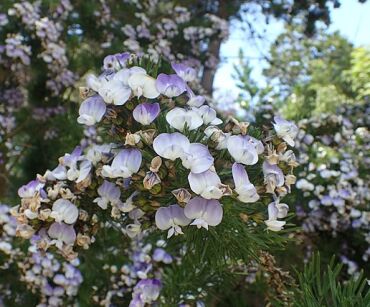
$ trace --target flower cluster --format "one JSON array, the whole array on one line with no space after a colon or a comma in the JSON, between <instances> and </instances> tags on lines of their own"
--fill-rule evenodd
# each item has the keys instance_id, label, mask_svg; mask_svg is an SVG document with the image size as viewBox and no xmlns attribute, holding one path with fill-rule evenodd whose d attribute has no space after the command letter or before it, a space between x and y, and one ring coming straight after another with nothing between
<instances>
[{"instance_id":1,"label":"flower cluster","mask_svg":"<svg viewBox=\"0 0 370 307\"><path fill-rule=\"evenodd\" d=\"M79 287L82 282L82 276L77 267L79 263L78 258L71 262L59 261L55 256L50 253L43 253L39 252L33 242L37 242L37 237L33 237L29 248L25 251L19 246L15 242L17 223L16 219L11 214L11 208L7 205L0 205L0 260L0 270L1 274L5 273L9 270L13 269L16 264L16 269L20 274L20 281L26 285L32 292L36 294L39 301L39 306L60 306L68 300L72 300L77 294ZM0 286L0 298L14 297L18 295L13 293L7 289L7 285Z\"/></svg>"},{"instance_id":2,"label":"flower cluster","mask_svg":"<svg viewBox=\"0 0 370 307\"><path fill-rule=\"evenodd\" d=\"M158 59L160 57L173 61L186 61L190 66L200 68L214 66L218 61L207 52L211 39L225 39L228 31L228 22L216 16L210 8L198 7L191 3L181 6L172 2L164 3L157 0L133 1L123 1L119 4L103 0L93 4L87 12L83 3L72 3L68 0L59 0L52 4L42 1L25 1L0 4L0 32L0 65L4 85L0 91L0 105L4 105L5 111L0 107L0 142L5 146L0 146L0 165L8 175L15 175L12 167L17 155L24 156L33 153L28 149L41 144L49 144L65 131L59 128L61 118L66 118L69 110L74 104L63 104L66 97L71 98L71 90L75 84L86 72L85 67L80 67L87 57L91 62L107 53L114 52L124 44L129 51L139 54L147 53ZM27 125L35 127L47 120L48 129L35 129L37 137L27 140ZM82 145L95 142L95 135L89 135L91 131L86 133ZM23 116L22 112L30 112L34 116L26 121L17 121ZM15 138L9 130L17 131L17 135L26 134L23 138ZM102 46L92 52L84 46ZM81 47L76 53L76 40ZM95 23L86 23L85 20L94 19ZM198 79L192 82L200 87ZM99 31L100 35L90 35ZM199 21L198 15L204 16ZM191 74L196 70L190 69Z\"/></svg>"},{"instance_id":3,"label":"flower cluster","mask_svg":"<svg viewBox=\"0 0 370 307\"><path fill-rule=\"evenodd\" d=\"M20 250L13 245L13 238L15 237L17 224L15 218L11 216L10 211L10 207L4 204L0 204L0 255L5 256L3 261L0 262L1 268L7 268L12 261L13 261L15 256L20 253ZM0 257L1 260L4 257Z\"/></svg>"},{"instance_id":4,"label":"flower cluster","mask_svg":"<svg viewBox=\"0 0 370 307\"><path fill-rule=\"evenodd\" d=\"M125 1L125 5L135 11L135 18L129 23L122 25L122 30L126 37L123 43L127 50L138 55L147 54L156 59L162 57L169 61L181 60L192 66L200 67L201 66L214 67L219 61L207 52L207 44L209 44L211 38L216 38L221 41L228 36L228 21L219 17L206 9L202 13L202 19L201 23L194 23L194 11L195 7L177 5L171 2L164 3L158 0L146 0L144 1ZM102 19L106 24L108 19L117 23L117 18L106 3L104 7L109 9L110 14L102 15L101 11L96 13L106 18ZM114 38L110 32L111 35L107 35L107 41L103 44L107 46L111 45ZM183 46L180 46L179 41L184 42ZM198 10L202 10L201 5ZM155 19L155 23L151 22Z\"/></svg>"},{"instance_id":5,"label":"flower cluster","mask_svg":"<svg viewBox=\"0 0 370 307\"><path fill-rule=\"evenodd\" d=\"M38 56L45 62L48 67L48 80L45 85L55 96L61 93L61 90L73 84L75 80L75 76L68 68L69 62L66 55L65 44L60 38L63 28L61 21L65 19L72 8L68 1L63 1L56 7L54 15L58 16L57 21L41 15L41 2L30 3L26 1L21 3L15 3L13 7L8 10L8 15L9 23L13 22L12 19L16 18L24 25L25 29L40 40L43 50ZM15 45L11 52L8 47L8 41L5 47L7 56L13 59L11 65L16 65L17 61L14 60L20 59L24 65L30 65L31 46L28 46L23 50L28 53L28 57L22 56L25 54ZM20 38L19 46L22 47L22 41L25 42L28 40ZM19 37L19 34L15 33L13 37Z\"/></svg>"},{"instance_id":6,"label":"flower cluster","mask_svg":"<svg viewBox=\"0 0 370 307\"><path fill-rule=\"evenodd\" d=\"M30 247L31 255L22 261L19 261L18 265L21 271L21 281L24 282L31 291L39 293L39 302L38 306L61 306L68 301L73 301L73 298L78 294L79 287L83 280L81 273L77 267L79 263L79 259L76 259L71 262L59 262L52 253L47 253L43 254L35 250L35 246Z\"/></svg>"},{"instance_id":7,"label":"flower cluster","mask_svg":"<svg viewBox=\"0 0 370 307\"><path fill-rule=\"evenodd\" d=\"M67 56L66 44L64 40L64 22L73 9L68 0L62 0L46 13L41 1L30 2L26 1L11 4L1 3L0 9L6 13L0 15L2 25L0 31L0 65L2 77L2 87L0 91L0 143L6 143L6 146L0 146L0 164L9 164L9 161L14 161L13 157L20 154L24 146L15 140L15 131L19 134L21 130L29 120L18 122L20 112L25 108L29 108L31 113L33 104L30 100L30 96L34 96L35 84L37 93L36 105L43 101L48 101L50 97L57 97L62 95L66 88L71 87L77 79L76 75L69 69L70 62ZM44 133L46 139L52 138L56 132L50 129ZM46 94L41 100L39 94L42 81ZM5 165L1 167L6 169L10 174L9 165ZM43 71L35 74L34 67ZM41 81L34 78L42 74ZM37 109L36 114L41 112Z\"/></svg>"},{"instance_id":8,"label":"flower cluster","mask_svg":"<svg viewBox=\"0 0 370 307\"><path fill-rule=\"evenodd\" d=\"M126 259L120 267L116 265L106 265L102 268L108 272L110 282L102 294L101 288L93 297L93 301L106 306L115 302L116 300L121 301L124 297L130 302L129 306L134 307L141 307L158 301L160 297L160 292L163 286L161 280L163 272L162 267L172 263L176 260L164 250L165 242L161 241L156 242L155 246L149 243L145 243L145 236L132 240L128 248L124 250L123 255Z\"/></svg>"},{"instance_id":9,"label":"flower cluster","mask_svg":"<svg viewBox=\"0 0 370 307\"><path fill-rule=\"evenodd\" d=\"M345 107L340 110L341 115L323 115L301 121L298 139L299 161L301 165L296 186L299 190L299 199L298 215L303 221L303 229L307 232L327 232L334 238L345 233L352 239L351 233L361 234L362 238L358 244L354 242L360 237L356 234L356 240L341 240L341 250L343 260L357 253L364 262L368 261L370 254L369 244L370 240L369 176L368 171L370 165L369 148L370 135L369 130L369 108L367 105L358 107Z\"/></svg>"},{"instance_id":10,"label":"flower cluster","mask_svg":"<svg viewBox=\"0 0 370 307\"><path fill-rule=\"evenodd\" d=\"M110 56L104 59L105 71L99 76L91 75L87 76L87 87L80 90L85 98L80 107L78 122L90 126L98 124L114 138L114 143L91 146L84 151L79 147L59 159L59 166L19 189L18 193L23 201L13 212L19 223L17 234L26 239L37 233L39 237L38 246L46 250L55 245L67 259L76 257L75 247L87 248L95 240L94 235L99 227L99 222L113 219L118 221L123 232L130 238L136 237L146 229L155 227L167 233L167 237L182 234L190 227L209 229L222 223L225 202L245 206L250 203L262 202L268 204L268 217L265 222L269 230L278 231L283 228L289 207L280 201L290 190L295 181L292 171L297 165L294 154L285 141L292 145L298 130L294 124L279 118L275 119L274 130L259 131L245 122L239 122L232 118L225 121L217 117L216 111L204 103L204 97L194 94L189 85L195 75L189 67L181 63L172 63L173 72L157 74L158 65L146 57L137 58L124 53ZM254 176L250 179L249 171L253 171ZM253 137L248 131L255 132ZM109 209L110 215L105 214Z\"/></svg>"}]
</instances>

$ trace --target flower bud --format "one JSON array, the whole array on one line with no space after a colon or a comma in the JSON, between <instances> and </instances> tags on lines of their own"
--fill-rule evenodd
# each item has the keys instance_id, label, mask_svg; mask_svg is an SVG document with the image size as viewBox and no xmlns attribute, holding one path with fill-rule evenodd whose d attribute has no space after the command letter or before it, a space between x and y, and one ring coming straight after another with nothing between
<instances>
[{"instance_id":1,"label":"flower bud","mask_svg":"<svg viewBox=\"0 0 370 307\"><path fill-rule=\"evenodd\" d=\"M129 132L126 134L125 143L123 144L131 146L135 146L136 144L140 142L140 136L137 134L136 133L132 134Z\"/></svg>"},{"instance_id":2,"label":"flower bud","mask_svg":"<svg viewBox=\"0 0 370 307\"><path fill-rule=\"evenodd\" d=\"M79 87L79 94L82 99L86 99L88 97L90 90L88 87Z\"/></svg>"},{"instance_id":3,"label":"flower bud","mask_svg":"<svg viewBox=\"0 0 370 307\"><path fill-rule=\"evenodd\" d=\"M157 173L162 164L162 160L160 156L157 156L153 158L150 165L150 171Z\"/></svg>"},{"instance_id":4,"label":"flower bud","mask_svg":"<svg viewBox=\"0 0 370 307\"><path fill-rule=\"evenodd\" d=\"M175 197L179 203L188 203L188 202L191 198L191 194L188 190L183 188L179 188L179 189L174 190L171 192Z\"/></svg>"},{"instance_id":5,"label":"flower bud","mask_svg":"<svg viewBox=\"0 0 370 307\"><path fill-rule=\"evenodd\" d=\"M148 190L151 190L153 186L157 185L158 184L162 182L157 174L157 173L152 172L148 172L145 177L143 181L144 188Z\"/></svg>"},{"instance_id":6,"label":"flower bud","mask_svg":"<svg viewBox=\"0 0 370 307\"><path fill-rule=\"evenodd\" d=\"M277 151L278 153L282 153L286 151L287 147L287 143L283 142L281 142L277 147Z\"/></svg>"},{"instance_id":7,"label":"flower bud","mask_svg":"<svg viewBox=\"0 0 370 307\"><path fill-rule=\"evenodd\" d=\"M156 131L155 129L146 129L148 130L141 131L141 130L137 132L140 136L144 143L148 145L152 145Z\"/></svg>"},{"instance_id":8,"label":"flower bud","mask_svg":"<svg viewBox=\"0 0 370 307\"><path fill-rule=\"evenodd\" d=\"M51 211L50 209L42 209L44 210L40 210L40 212L38 216L39 219L43 221L45 221L50 217Z\"/></svg>"},{"instance_id":9,"label":"flower bud","mask_svg":"<svg viewBox=\"0 0 370 307\"><path fill-rule=\"evenodd\" d=\"M21 224L17 226L16 232L16 236L20 237L24 239L29 239L34 235L35 231L30 225L25 224Z\"/></svg>"},{"instance_id":10,"label":"flower bud","mask_svg":"<svg viewBox=\"0 0 370 307\"><path fill-rule=\"evenodd\" d=\"M289 174L285 176L285 183L290 186L291 185L295 184L296 182L296 176Z\"/></svg>"},{"instance_id":11,"label":"flower bud","mask_svg":"<svg viewBox=\"0 0 370 307\"><path fill-rule=\"evenodd\" d=\"M79 210L79 215L78 219L85 222L87 221L89 217L88 212L82 209Z\"/></svg>"},{"instance_id":12,"label":"flower bud","mask_svg":"<svg viewBox=\"0 0 370 307\"><path fill-rule=\"evenodd\" d=\"M91 243L90 237L86 235L84 235L80 233L78 233L76 241L77 245L83 247L84 250L85 248L85 250L89 248L89 246Z\"/></svg>"}]
</instances>

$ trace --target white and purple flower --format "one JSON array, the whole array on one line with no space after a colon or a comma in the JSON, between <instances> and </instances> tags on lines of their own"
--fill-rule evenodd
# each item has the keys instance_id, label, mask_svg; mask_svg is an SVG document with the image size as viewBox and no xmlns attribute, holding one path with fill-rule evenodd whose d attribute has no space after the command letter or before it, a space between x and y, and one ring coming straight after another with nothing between
<instances>
[{"instance_id":1,"label":"white and purple flower","mask_svg":"<svg viewBox=\"0 0 370 307\"><path fill-rule=\"evenodd\" d=\"M274 128L278 136L288 143L290 146L294 146L295 144L294 140L296 137L299 131L298 127L292 122L281 118L282 117L276 116L274 118L275 123L274 124Z\"/></svg>"},{"instance_id":2,"label":"white and purple flower","mask_svg":"<svg viewBox=\"0 0 370 307\"><path fill-rule=\"evenodd\" d=\"M45 192L41 189L43 188L45 184L36 179L31 181L27 184L18 189L18 193L19 197L24 198L31 198L35 196L37 192L38 193L42 194L41 193L45 195Z\"/></svg>"},{"instance_id":3,"label":"white and purple flower","mask_svg":"<svg viewBox=\"0 0 370 307\"><path fill-rule=\"evenodd\" d=\"M47 234L53 239L50 244L54 244L60 249L62 249L63 245L63 243L67 245L73 245L76 239L76 234L74 229L72 225L68 225L63 223L59 223L55 222L49 228Z\"/></svg>"},{"instance_id":4,"label":"white and purple flower","mask_svg":"<svg viewBox=\"0 0 370 307\"><path fill-rule=\"evenodd\" d=\"M115 178L121 177L124 178L130 178L133 174L138 172L140 168L142 160L142 155L140 150L134 148L124 149L119 152L115 157L112 162L112 166L104 165L102 169L102 174L104 177Z\"/></svg>"},{"instance_id":5,"label":"white and purple flower","mask_svg":"<svg viewBox=\"0 0 370 307\"><path fill-rule=\"evenodd\" d=\"M125 53L118 53L113 55L109 55L104 58L103 63L103 68L106 70L117 70L121 68L125 67L127 61L130 57L130 54L127 52L123 52Z\"/></svg>"},{"instance_id":6,"label":"white and purple flower","mask_svg":"<svg viewBox=\"0 0 370 307\"><path fill-rule=\"evenodd\" d=\"M180 226L188 226L191 220L185 216L184 211L185 210L176 204L175 205L171 205L167 207L162 207L157 210L155 217L156 224L159 229L164 230L170 229L168 231L167 239L174 235L183 234L182 230Z\"/></svg>"},{"instance_id":7,"label":"white and purple flower","mask_svg":"<svg viewBox=\"0 0 370 307\"><path fill-rule=\"evenodd\" d=\"M67 224L74 224L76 221L79 215L79 211L77 207L71 202L69 200L63 199L58 199L53 203L52 210L50 216L51 217L58 223L63 222Z\"/></svg>"},{"instance_id":8,"label":"white and purple flower","mask_svg":"<svg viewBox=\"0 0 370 307\"><path fill-rule=\"evenodd\" d=\"M200 173L205 171L209 169L213 165L214 159L205 145L198 143L192 143L184 150L184 154L181 157L182 162L183 166L189 170L194 173Z\"/></svg>"},{"instance_id":9,"label":"white and purple flower","mask_svg":"<svg viewBox=\"0 0 370 307\"><path fill-rule=\"evenodd\" d=\"M284 185L285 179L284 175L282 171L277 165L271 164L266 161L264 161L263 166L264 179L267 186L266 189L268 194L269 193L274 193L276 187L281 187Z\"/></svg>"},{"instance_id":10,"label":"white and purple flower","mask_svg":"<svg viewBox=\"0 0 370 307\"><path fill-rule=\"evenodd\" d=\"M195 80L196 76L196 70L193 68L182 63L171 63L171 65L173 69L179 77L181 77L184 81L189 82L191 82Z\"/></svg>"},{"instance_id":11,"label":"white and purple flower","mask_svg":"<svg viewBox=\"0 0 370 307\"><path fill-rule=\"evenodd\" d=\"M159 135L154 139L153 144L154 151L160 156L167 159L172 160L182 157L184 153L190 145L188 138L180 133L177 132L173 133L163 133Z\"/></svg>"},{"instance_id":12,"label":"white and purple flower","mask_svg":"<svg viewBox=\"0 0 370 307\"><path fill-rule=\"evenodd\" d=\"M108 204L110 203L113 205L120 203L120 198L121 194L120 189L117 185L108 181L104 180L103 184L97 190L100 197L94 198L94 202L98 204L99 207L103 209L107 209Z\"/></svg>"},{"instance_id":13,"label":"white and purple flower","mask_svg":"<svg viewBox=\"0 0 370 307\"><path fill-rule=\"evenodd\" d=\"M178 107L176 107L169 111L166 116L166 119L170 126L180 131L182 131L187 127L190 131L199 128L202 124L203 126L203 120L201 116L196 111L192 110L188 110Z\"/></svg>"},{"instance_id":14,"label":"white and purple flower","mask_svg":"<svg viewBox=\"0 0 370 307\"><path fill-rule=\"evenodd\" d=\"M245 203L252 203L258 201L259 199L260 198L254 185L250 183L247 172L246 171L243 165L236 163L234 163L232 167L232 173L235 186L235 190L238 195L238 200Z\"/></svg>"},{"instance_id":15,"label":"white and purple flower","mask_svg":"<svg viewBox=\"0 0 370 307\"><path fill-rule=\"evenodd\" d=\"M221 205L218 200L213 199L211 200L205 199L201 197L195 197L188 202L184 210L185 216L190 219L195 220L189 225L194 225L198 228L202 227L208 230L208 226L216 226L221 223L223 215L223 210Z\"/></svg>"},{"instance_id":16,"label":"white and purple flower","mask_svg":"<svg viewBox=\"0 0 370 307\"><path fill-rule=\"evenodd\" d=\"M221 187L222 184L220 179L216 172L210 170L200 173L194 173L190 172L188 176L188 180L192 191L206 199L220 199L224 193Z\"/></svg>"},{"instance_id":17,"label":"white and purple flower","mask_svg":"<svg viewBox=\"0 0 370 307\"><path fill-rule=\"evenodd\" d=\"M188 85L187 88L187 95L189 98L188 102L187 100L187 105L190 107L198 107L202 106L205 102L205 97L200 95L195 95L194 93Z\"/></svg>"},{"instance_id":18,"label":"white and purple flower","mask_svg":"<svg viewBox=\"0 0 370 307\"><path fill-rule=\"evenodd\" d=\"M218 118L217 119L217 115L216 110L215 110L207 105L203 105L198 108L192 108L192 110L196 111L201 117L205 125L214 125L212 126L218 125L222 123L222 120Z\"/></svg>"},{"instance_id":19,"label":"white and purple flower","mask_svg":"<svg viewBox=\"0 0 370 307\"><path fill-rule=\"evenodd\" d=\"M180 77L178 75L174 74L168 75L162 73L158 75L156 82L156 87L159 92L164 95L171 98L176 97L180 95L186 91L186 84L184 80Z\"/></svg>"},{"instance_id":20,"label":"white and purple flower","mask_svg":"<svg viewBox=\"0 0 370 307\"><path fill-rule=\"evenodd\" d=\"M268 229L275 232L279 231L283 229L283 226L287 223L284 221L278 221L278 218L282 218L286 217L289 207L285 204L277 204L273 202L268 205L268 220L265 220L265 223Z\"/></svg>"},{"instance_id":21,"label":"white and purple flower","mask_svg":"<svg viewBox=\"0 0 370 307\"><path fill-rule=\"evenodd\" d=\"M129 305L129 307L143 307L147 304L150 304L154 302L158 299L162 286L160 281L157 279L143 279L138 282L135 286L132 295L132 299Z\"/></svg>"},{"instance_id":22,"label":"white and purple flower","mask_svg":"<svg viewBox=\"0 0 370 307\"><path fill-rule=\"evenodd\" d=\"M131 75L128 80L128 84L132 90L134 95L138 97L142 96L146 98L151 99L157 98L160 94L157 90L156 85L156 80L150 76L145 73L146 74L140 73L136 73L132 75Z\"/></svg>"},{"instance_id":23,"label":"white and purple flower","mask_svg":"<svg viewBox=\"0 0 370 307\"><path fill-rule=\"evenodd\" d=\"M231 156L234 158L235 162L240 163L247 165L253 165L257 163L259 154L263 153L264 149L262 142L252 137L245 135L246 136L238 135L233 135L228 138L227 143L227 148Z\"/></svg>"},{"instance_id":24,"label":"white and purple flower","mask_svg":"<svg viewBox=\"0 0 370 307\"><path fill-rule=\"evenodd\" d=\"M133 116L136 121L143 125L148 125L152 123L157 117L159 115L160 109L159 103L142 103L135 107L133 111Z\"/></svg>"},{"instance_id":25,"label":"white and purple flower","mask_svg":"<svg viewBox=\"0 0 370 307\"><path fill-rule=\"evenodd\" d=\"M98 95L97 95L90 97L83 101L79 109L79 116L77 120L78 123L83 124L90 126L91 126L101 121L106 111L106 105L102 98Z\"/></svg>"}]
</instances>

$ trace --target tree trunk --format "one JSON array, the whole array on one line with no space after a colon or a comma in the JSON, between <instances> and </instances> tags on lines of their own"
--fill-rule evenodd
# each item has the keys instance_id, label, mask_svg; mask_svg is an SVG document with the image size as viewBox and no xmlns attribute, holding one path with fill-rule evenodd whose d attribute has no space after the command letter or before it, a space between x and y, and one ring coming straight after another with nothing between
<instances>
[{"instance_id":1,"label":"tree trunk","mask_svg":"<svg viewBox=\"0 0 370 307\"><path fill-rule=\"evenodd\" d=\"M5 164L5 160L4 163L1 163L0 161L0 200L6 196L8 191L7 192L8 183L8 179L6 173Z\"/></svg>"},{"instance_id":2,"label":"tree trunk","mask_svg":"<svg viewBox=\"0 0 370 307\"><path fill-rule=\"evenodd\" d=\"M220 49L222 41L221 37L215 36L217 37L212 38L209 44L208 50L209 56L216 58L216 63L215 67L204 67L201 84L204 89L208 95L212 96L213 90L213 85L215 73L218 65L220 61ZM220 0L218 8L216 15L221 18L228 19L229 15L227 7L227 0Z\"/></svg>"}]
</instances>

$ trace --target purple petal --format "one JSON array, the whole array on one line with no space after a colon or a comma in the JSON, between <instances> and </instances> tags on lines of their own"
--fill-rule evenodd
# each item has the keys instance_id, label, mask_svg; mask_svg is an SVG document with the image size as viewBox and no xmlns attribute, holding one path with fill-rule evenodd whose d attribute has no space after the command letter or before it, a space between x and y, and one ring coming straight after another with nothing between
<instances>
[{"instance_id":1,"label":"purple petal","mask_svg":"<svg viewBox=\"0 0 370 307\"><path fill-rule=\"evenodd\" d=\"M77 119L78 123L84 124L89 126L93 125L98 122L100 122L104 115L106 111L106 105L104 101L99 95L95 95L95 96L87 98L81 105L79 111L79 118Z\"/></svg>"},{"instance_id":2,"label":"purple petal","mask_svg":"<svg viewBox=\"0 0 370 307\"><path fill-rule=\"evenodd\" d=\"M211 155L208 149L205 145L198 143L192 143L185 151L185 155L181 158L183 166L189 169L194 173L201 173L209 169L213 165L214 159Z\"/></svg>"},{"instance_id":3,"label":"purple petal","mask_svg":"<svg viewBox=\"0 0 370 307\"><path fill-rule=\"evenodd\" d=\"M119 199L121 194L119 187L115 184L108 181L104 180L103 184L97 189L99 196L104 197L110 200L110 201Z\"/></svg>"},{"instance_id":4,"label":"purple petal","mask_svg":"<svg viewBox=\"0 0 370 307\"><path fill-rule=\"evenodd\" d=\"M278 208L276 206L275 202L273 202L268 205L268 220L273 221L271 220L276 220L278 217Z\"/></svg>"},{"instance_id":5,"label":"purple petal","mask_svg":"<svg viewBox=\"0 0 370 307\"><path fill-rule=\"evenodd\" d=\"M235 162L232 167L232 174L235 185L235 187L238 187L249 184L250 183L247 172L246 171L243 165L239 164Z\"/></svg>"},{"instance_id":6,"label":"purple petal","mask_svg":"<svg viewBox=\"0 0 370 307\"><path fill-rule=\"evenodd\" d=\"M135 120L143 125L148 125L154 121L159 114L160 110L160 106L159 103L141 103L135 108L133 112L133 116Z\"/></svg>"},{"instance_id":7,"label":"purple petal","mask_svg":"<svg viewBox=\"0 0 370 307\"><path fill-rule=\"evenodd\" d=\"M166 207L162 207L157 210L155 217L156 226L160 229L163 230L165 230L171 227L171 220L172 216L171 215L171 211Z\"/></svg>"},{"instance_id":8,"label":"purple petal","mask_svg":"<svg viewBox=\"0 0 370 307\"><path fill-rule=\"evenodd\" d=\"M174 133L163 133L159 135L154 139L153 144L154 151L160 156L167 159L174 160L181 157L186 149L189 147L190 143L186 136L180 133L176 132Z\"/></svg>"},{"instance_id":9,"label":"purple petal","mask_svg":"<svg viewBox=\"0 0 370 307\"><path fill-rule=\"evenodd\" d=\"M48 231L48 235L53 239L56 239L61 241L68 245L74 243L76 239L76 234L72 225L67 225L63 223L53 223L50 227Z\"/></svg>"},{"instance_id":10,"label":"purple petal","mask_svg":"<svg viewBox=\"0 0 370 307\"><path fill-rule=\"evenodd\" d=\"M258 152L255 145L248 141L251 140L245 136L237 136L235 135L228 138L227 145L228 150L230 154L236 162L241 163L247 165L255 165L258 161Z\"/></svg>"},{"instance_id":11,"label":"purple petal","mask_svg":"<svg viewBox=\"0 0 370 307\"><path fill-rule=\"evenodd\" d=\"M157 227L162 230L165 230L175 225L184 226L188 225L191 221L186 217L184 213L184 209L177 205L171 205L167 207L162 207L157 210L155 218Z\"/></svg>"},{"instance_id":12,"label":"purple petal","mask_svg":"<svg viewBox=\"0 0 370 307\"><path fill-rule=\"evenodd\" d=\"M263 166L263 170L264 176L274 175L276 180L276 186L283 186L285 181L283 172L282 171L277 165L273 165L269 163L266 161L264 161Z\"/></svg>"},{"instance_id":13,"label":"purple petal","mask_svg":"<svg viewBox=\"0 0 370 307\"><path fill-rule=\"evenodd\" d=\"M215 226L219 224L222 220L223 212L222 208L218 200L208 200L201 197L195 197L189 201L184 210L186 216L191 219L199 219L204 220L207 224L211 226Z\"/></svg>"},{"instance_id":14,"label":"purple petal","mask_svg":"<svg viewBox=\"0 0 370 307\"><path fill-rule=\"evenodd\" d=\"M193 68L181 63L172 63L171 65L173 69L179 77L180 77L187 82L189 82L193 81L196 77L196 70Z\"/></svg>"},{"instance_id":15,"label":"purple petal","mask_svg":"<svg viewBox=\"0 0 370 307\"><path fill-rule=\"evenodd\" d=\"M31 181L27 184L18 189L18 193L19 197L24 198L29 198L35 196L35 193L40 191L44 186L44 184L40 182L40 181L36 179Z\"/></svg>"},{"instance_id":16,"label":"purple petal","mask_svg":"<svg viewBox=\"0 0 370 307\"><path fill-rule=\"evenodd\" d=\"M161 73L157 78L156 83L156 87L159 92L164 95L168 97L175 97L180 95L184 92L186 91L186 85L185 81L178 76L174 74L170 75L168 75Z\"/></svg>"},{"instance_id":17,"label":"purple petal","mask_svg":"<svg viewBox=\"0 0 370 307\"><path fill-rule=\"evenodd\" d=\"M114 159L112 163L112 167L118 169L122 167L129 169L132 173L137 173L141 165L142 159L141 151L135 148L131 148L129 149L124 149L120 151Z\"/></svg>"}]
</instances>

